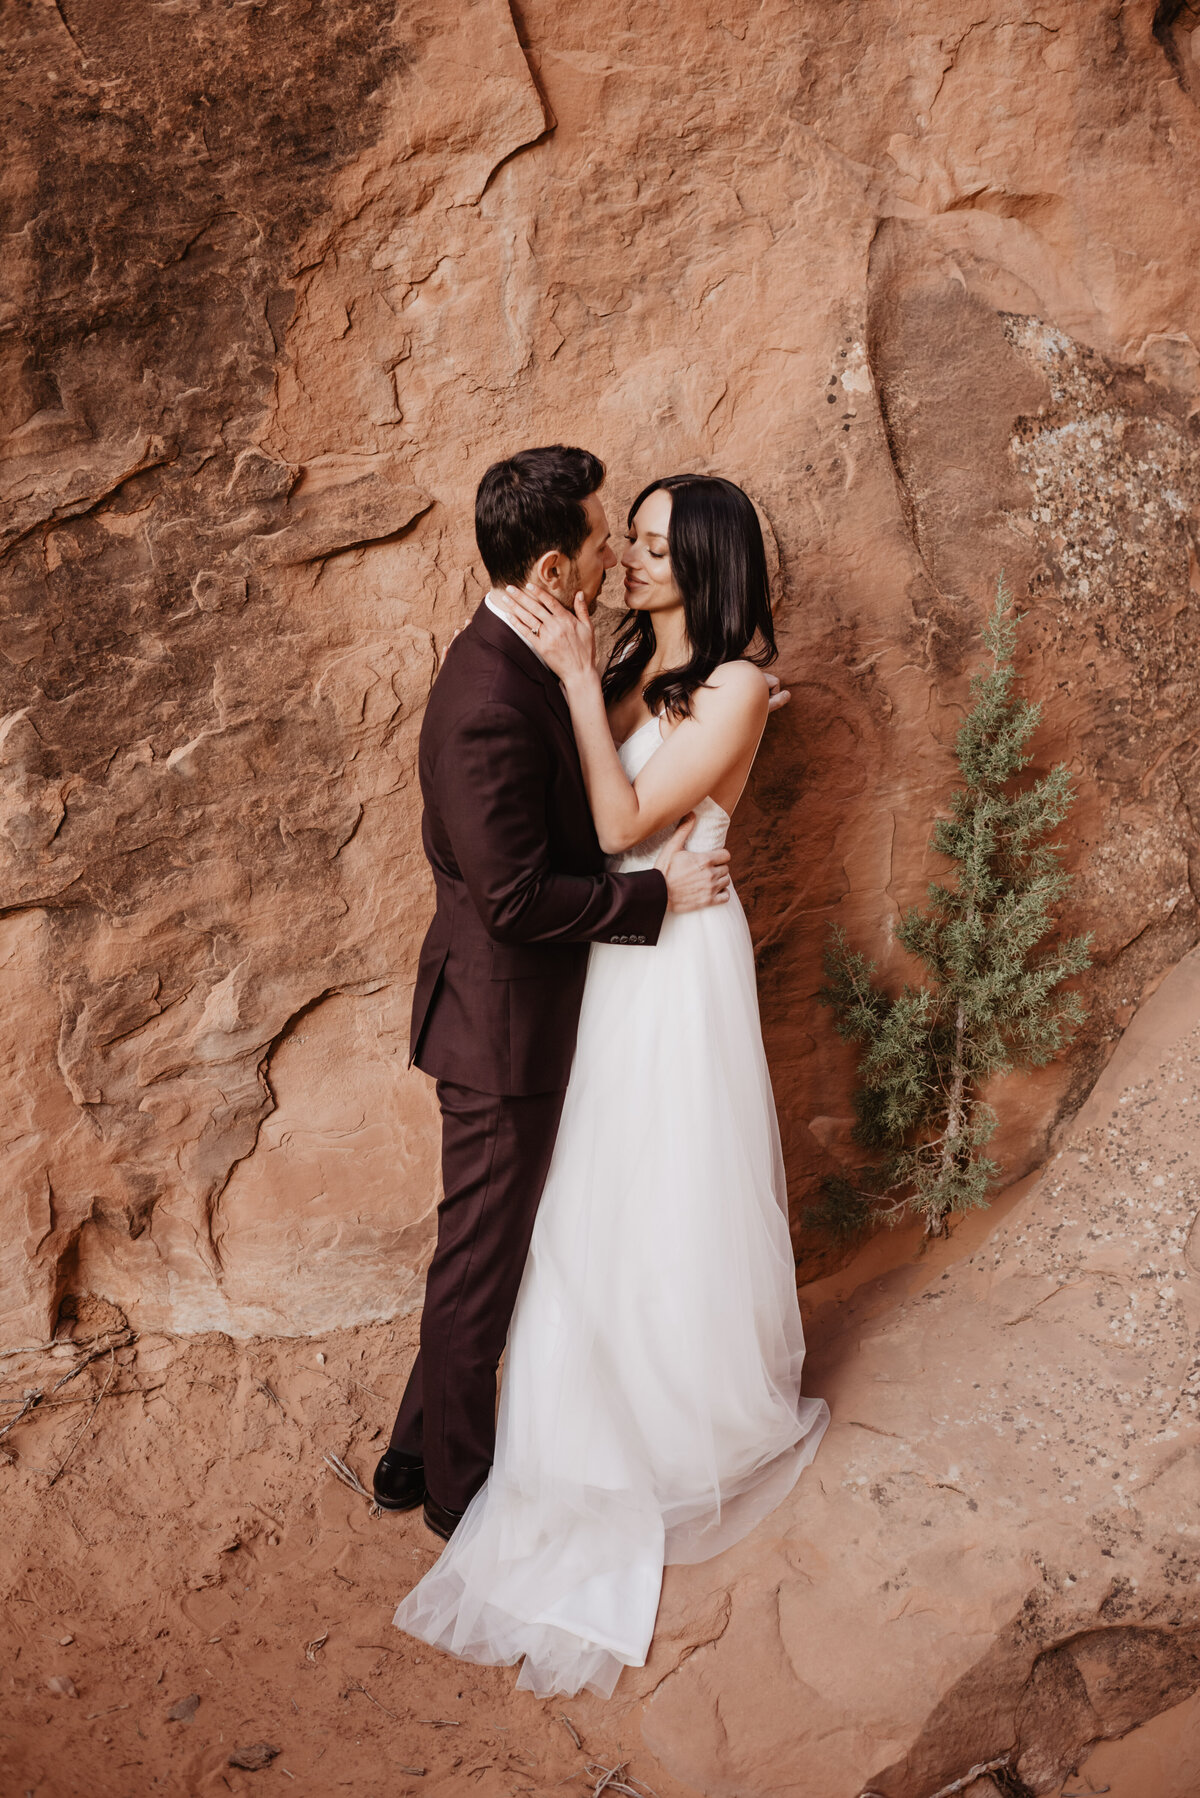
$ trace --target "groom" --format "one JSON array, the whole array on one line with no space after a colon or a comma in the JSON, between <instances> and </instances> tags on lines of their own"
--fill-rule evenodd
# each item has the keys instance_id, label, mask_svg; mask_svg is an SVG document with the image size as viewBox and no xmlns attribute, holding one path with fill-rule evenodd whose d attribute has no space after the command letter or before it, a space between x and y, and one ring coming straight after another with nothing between
<instances>
[{"instance_id":1,"label":"groom","mask_svg":"<svg viewBox=\"0 0 1200 1798\"><path fill-rule=\"evenodd\" d=\"M432 688L420 735L419 772L424 808L422 842L434 875L437 908L421 949L413 1008L409 1058L435 1079L441 1112L443 1189L435 1253L428 1272L418 1354L373 1485L376 1501L389 1510L423 1507L428 1527L447 1539L488 1472L494 1452L496 1377L559 1124L575 1043L590 942L651 949L667 912L701 909L728 887L727 851L693 855L682 848L692 821L681 824L651 870L607 874L591 817L567 706L558 680L495 607L493 590L530 581L569 610L579 590L592 605L615 558L599 493L605 466L589 452L560 445L523 451L487 469L476 497L476 539L493 588L451 646Z\"/></svg>"}]
</instances>

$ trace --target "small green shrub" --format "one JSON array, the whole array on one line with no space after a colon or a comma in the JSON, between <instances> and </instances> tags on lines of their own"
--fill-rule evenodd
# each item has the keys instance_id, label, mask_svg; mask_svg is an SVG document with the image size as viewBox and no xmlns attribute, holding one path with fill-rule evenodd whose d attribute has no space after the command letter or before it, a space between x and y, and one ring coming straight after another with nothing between
<instances>
[{"instance_id":1,"label":"small green shrub","mask_svg":"<svg viewBox=\"0 0 1200 1798\"><path fill-rule=\"evenodd\" d=\"M1060 989L1090 965L1090 934L1047 945L1055 927L1055 910L1071 883L1060 865L1061 844L1044 840L1065 818L1073 799L1069 770L1061 764L1023 789L1016 784L1041 709L1017 696L1013 659L1018 623L1002 575L984 637L991 658L971 679L971 707L956 737L956 757L963 783L951 796L951 815L936 821L930 846L955 865L952 873L928 886L928 908L906 910L897 931L898 942L928 970L924 981L891 997L874 983L875 966L851 948L842 930L833 927L825 956L826 983L821 992L843 1039L860 1044L854 1139L877 1158L851 1174L828 1178L816 1218L839 1232L853 1233L877 1220L893 1224L910 1212L922 1215L929 1235L944 1234L949 1216L983 1206L998 1169L982 1152L997 1127L994 1111L978 1097L980 1085L1021 1066L1043 1066L1066 1047L1087 1015L1077 994Z\"/></svg>"}]
</instances>

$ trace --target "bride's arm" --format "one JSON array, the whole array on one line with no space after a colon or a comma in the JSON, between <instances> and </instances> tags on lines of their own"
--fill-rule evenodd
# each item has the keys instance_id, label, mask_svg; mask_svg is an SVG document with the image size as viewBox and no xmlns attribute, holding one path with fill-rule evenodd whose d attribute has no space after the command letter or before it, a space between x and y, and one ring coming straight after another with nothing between
<instances>
[{"instance_id":1,"label":"bride's arm","mask_svg":"<svg viewBox=\"0 0 1200 1798\"><path fill-rule=\"evenodd\" d=\"M508 588L509 617L526 642L537 649L564 685L598 839L605 853L619 853L667 825L673 825L705 797L757 746L767 715L771 694L760 670L738 661L719 668L692 697L692 714L677 725L632 784L624 772L608 723L594 653L594 636L585 603L579 597L574 612Z\"/></svg>"}]
</instances>

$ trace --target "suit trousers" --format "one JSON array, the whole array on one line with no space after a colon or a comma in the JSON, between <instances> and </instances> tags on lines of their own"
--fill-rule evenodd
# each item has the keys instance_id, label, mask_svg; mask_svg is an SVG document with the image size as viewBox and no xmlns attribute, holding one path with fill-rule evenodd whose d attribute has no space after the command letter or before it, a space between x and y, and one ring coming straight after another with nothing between
<instances>
[{"instance_id":1,"label":"suit trousers","mask_svg":"<svg viewBox=\"0 0 1200 1798\"><path fill-rule=\"evenodd\" d=\"M488 1475L495 1448L496 1377L527 1256L536 1213L549 1168L565 1095L563 1091L525 1096L495 1096L440 1080L436 1088L442 1115L443 1198L438 1209L437 1243L427 1277L419 1349L392 1431L390 1448L424 1459L427 1491L440 1505L462 1512Z\"/></svg>"}]
</instances>

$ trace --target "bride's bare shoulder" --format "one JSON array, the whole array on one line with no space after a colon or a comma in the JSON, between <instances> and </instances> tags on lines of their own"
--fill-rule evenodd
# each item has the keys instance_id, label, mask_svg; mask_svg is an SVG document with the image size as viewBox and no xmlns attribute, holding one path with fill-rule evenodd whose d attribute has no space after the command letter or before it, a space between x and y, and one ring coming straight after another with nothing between
<instances>
[{"instance_id":1,"label":"bride's bare shoulder","mask_svg":"<svg viewBox=\"0 0 1200 1798\"><path fill-rule=\"evenodd\" d=\"M697 690L693 702L698 708L707 696L707 710L727 715L732 712L753 715L766 712L770 695L766 679L761 669L744 659L720 664L710 675L704 687Z\"/></svg>"}]
</instances>

